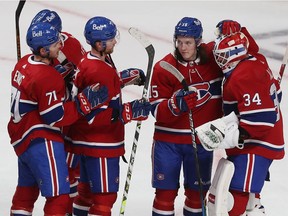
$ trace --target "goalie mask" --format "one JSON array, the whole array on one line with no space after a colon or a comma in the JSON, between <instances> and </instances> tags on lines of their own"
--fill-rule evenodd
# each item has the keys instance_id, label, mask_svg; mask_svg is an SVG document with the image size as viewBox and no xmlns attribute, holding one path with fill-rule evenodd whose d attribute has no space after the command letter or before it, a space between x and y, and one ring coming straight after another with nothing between
<instances>
[{"instance_id":1,"label":"goalie mask","mask_svg":"<svg viewBox=\"0 0 288 216\"><path fill-rule=\"evenodd\" d=\"M214 50L213 51L214 57L216 62L222 70L225 75L235 68L240 61L248 57L248 50L249 42L247 38L243 33L240 32L229 36L223 36L215 40Z\"/></svg>"}]
</instances>

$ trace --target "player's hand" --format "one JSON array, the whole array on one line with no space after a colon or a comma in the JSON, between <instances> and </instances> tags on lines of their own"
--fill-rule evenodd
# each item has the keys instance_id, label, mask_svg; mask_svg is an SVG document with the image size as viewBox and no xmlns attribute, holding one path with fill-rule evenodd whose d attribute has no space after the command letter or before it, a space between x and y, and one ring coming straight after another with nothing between
<instances>
[{"instance_id":1,"label":"player's hand","mask_svg":"<svg viewBox=\"0 0 288 216\"><path fill-rule=\"evenodd\" d=\"M197 89L194 87L189 87L189 91L188 92L183 89L176 91L168 101L168 106L170 110L174 115L178 115L182 113L182 112L186 112L192 109L196 106L197 100Z\"/></svg>"},{"instance_id":2,"label":"player's hand","mask_svg":"<svg viewBox=\"0 0 288 216\"><path fill-rule=\"evenodd\" d=\"M237 21L229 20L221 20L216 26L215 34L218 38L219 37L223 35L229 35L227 36L240 32L241 28L241 26Z\"/></svg>"},{"instance_id":3,"label":"player's hand","mask_svg":"<svg viewBox=\"0 0 288 216\"><path fill-rule=\"evenodd\" d=\"M238 130L239 121L237 117L234 112L233 112L228 115L224 117L206 123L200 126L195 129L197 135L202 145L207 151L211 151L217 149L228 149L236 147L241 148L243 148L243 143L239 143L239 128Z\"/></svg>"},{"instance_id":4,"label":"player's hand","mask_svg":"<svg viewBox=\"0 0 288 216\"><path fill-rule=\"evenodd\" d=\"M85 115L89 113L94 109L96 109L106 102L108 98L108 90L106 86L103 86L99 87L99 83L86 87L81 93L80 93L75 97L75 101L79 112L83 115Z\"/></svg>"},{"instance_id":5,"label":"player's hand","mask_svg":"<svg viewBox=\"0 0 288 216\"><path fill-rule=\"evenodd\" d=\"M147 119L151 110L151 105L149 102L141 100L134 100L134 101L126 103L123 104L122 114L120 118L124 124L129 122L132 120L142 121Z\"/></svg>"},{"instance_id":6,"label":"player's hand","mask_svg":"<svg viewBox=\"0 0 288 216\"><path fill-rule=\"evenodd\" d=\"M63 66L60 64L59 64L54 67L59 73L60 73L63 78L64 78L69 74L69 70L68 70Z\"/></svg>"},{"instance_id":7,"label":"player's hand","mask_svg":"<svg viewBox=\"0 0 288 216\"><path fill-rule=\"evenodd\" d=\"M120 72L121 82L122 80L122 85L123 87L129 85L144 85L146 78L146 77L143 70L136 68L130 68L125 70L124 70Z\"/></svg>"}]
</instances>

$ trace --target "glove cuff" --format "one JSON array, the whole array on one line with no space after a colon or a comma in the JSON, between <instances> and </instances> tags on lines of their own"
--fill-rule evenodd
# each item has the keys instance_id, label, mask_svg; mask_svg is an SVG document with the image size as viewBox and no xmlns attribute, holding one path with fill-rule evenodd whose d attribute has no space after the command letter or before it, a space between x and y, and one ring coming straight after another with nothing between
<instances>
[{"instance_id":1,"label":"glove cuff","mask_svg":"<svg viewBox=\"0 0 288 216\"><path fill-rule=\"evenodd\" d=\"M90 103L83 93L82 92L80 93L75 97L75 101L78 111L81 115L86 115L91 112L91 105Z\"/></svg>"},{"instance_id":2,"label":"glove cuff","mask_svg":"<svg viewBox=\"0 0 288 216\"><path fill-rule=\"evenodd\" d=\"M168 107L171 112L174 116L179 116L182 112L175 103L173 98L170 98L168 101Z\"/></svg>"},{"instance_id":3,"label":"glove cuff","mask_svg":"<svg viewBox=\"0 0 288 216\"><path fill-rule=\"evenodd\" d=\"M130 103L128 102L129 103L124 103L122 108L121 121L125 124L131 121L132 119L132 108Z\"/></svg>"}]
</instances>

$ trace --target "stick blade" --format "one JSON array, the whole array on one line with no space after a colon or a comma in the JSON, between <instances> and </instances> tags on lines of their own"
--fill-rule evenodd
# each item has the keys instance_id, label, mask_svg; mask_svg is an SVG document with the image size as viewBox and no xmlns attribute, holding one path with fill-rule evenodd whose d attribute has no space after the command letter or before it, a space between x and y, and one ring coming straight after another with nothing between
<instances>
[{"instance_id":1,"label":"stick blade","mask_svg":"<svg viewBox=\"0 0 288 216\"><path fill-rule=\"evenodd\" d=\"M151 43L148 38L143 32L136 28L132 27L130 27L128 31L130 34L132 36L139 41L142 45L142 46L146 48L151 45Z\"/></svg>"}]
</instances>

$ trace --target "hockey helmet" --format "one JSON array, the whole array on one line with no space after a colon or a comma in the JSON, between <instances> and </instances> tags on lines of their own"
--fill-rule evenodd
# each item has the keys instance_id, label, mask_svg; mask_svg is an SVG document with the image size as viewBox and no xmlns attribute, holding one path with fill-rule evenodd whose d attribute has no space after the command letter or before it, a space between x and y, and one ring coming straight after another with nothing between
<instances>
[{"instance_id":1,"label":"hockey helmet","mask_svg":"<svg viewBox=\"0 0 288 216\"><path fill-rule=\"evenodd\" d=\"M195 40L197 45L199 45L200 41L201 41L202 37L203 30L201 22L196 18L188 17L184 17L179 21L175 27L174 36L174 41L179 36L189 37L193 37Z\"/></svg>"},{"instance_id":2,"label":"hockey helmet","mask_svg":"<svg viewBox=\"0 0 288 216\"><path fill-rule=\"evenodd\" d=\"M60 40L60 34L58 30L55 27L48 23L37 23L29 27L27 32L26 39L27 44L33 52L37 52L40 48L45 47L43 48L49 49L50 45L54 44Z\"/></svg>"},{"instance_id":3,"label":"hockey helmet","mask_svg":"<svg viewBox=\"0 0 288 216\"><path fill-rule=\"evenodd\" d=\"M90 45L94 46L95 42L100 41L106 41L115 38L117 33L117 29L115 24L109 19L105 17L97 16L88 20L88 21L85 26L84 33L85 39L86 37L86 42Z\"/></svg>"},{"instance_id":4,"label":"hockey helmet","mask_svg":"<svg viewBox=\"0 0 288 216\"><path fill-rule=\"evenodd\" d=\"M57 13L57 12L49 10L50 9L45 9L43 10L42 10L37 14L35 16L32 20L31 23L31 25L41 22L47 22L51 24L53 26L60 32L62 31L62 21L60 17Z\"/></svg>"}]
</instances>

